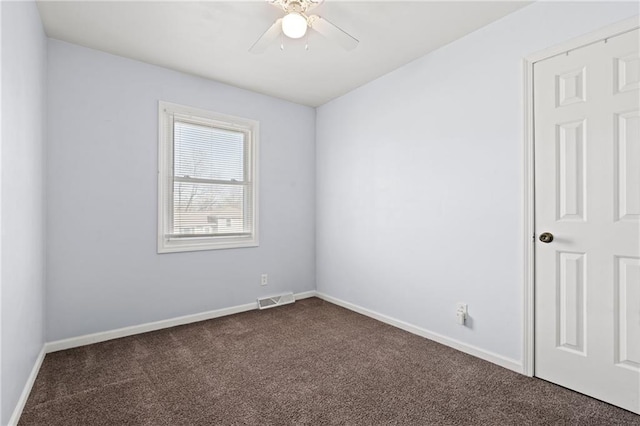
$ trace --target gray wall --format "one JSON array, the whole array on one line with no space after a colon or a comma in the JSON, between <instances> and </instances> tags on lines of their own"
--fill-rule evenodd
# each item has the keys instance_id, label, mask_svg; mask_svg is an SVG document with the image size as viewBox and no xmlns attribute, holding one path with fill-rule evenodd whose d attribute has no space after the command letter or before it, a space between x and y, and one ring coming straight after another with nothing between
<instances>
[{"instance_id":1,"label":"gray wall","mask_svg":"<svg viewBox=\"0 0 640 426\"><path fill-rule=\"evenodd\" d=\"M520 150L521 144L520 59L527 54L639 12L637 4L536 3L318 109L313 109L187 75L54 40L46 41L34 3L0 2L2 28L0 194L1 373L2 395L0 422L7 423L45 339L44 315L46 311L46 340L51 341L252 302L257 296L284 291L300 292L315 289L329 294L512 359L520 359L521 282L520 273ZM163 100L260 120L260 247L255 248L157 255L156 251L157 183L157 100ZM458 302L468 302L473 326L466 329L455 325L454 305ZM48 264L46 310L43 283L45 260ZM270 286L260 288L260 273L269 273ZM46 153L44 147L45 120L48 124Z\"/></svg>"},{"instance_id":2,"label":"gray wall","mask_svg":"<svg viewBox=\"0 0 640 426\"><path fill-rule=\"evenodd\" d=\"M317 109L317 286L319 291L518 362L521 358L522 290L521 170L522 126L522 57L638 13L638 3L609 3L537 2ZM469 328L456 325L456 302L467 302L471 319Z\"/></svg>"},{"instance_id":3,"label":"gray wall","mask_svg":"<svg viewBox=\"0 0 640 426\"><path fill-rule=\"evenodd\" d=\"M46 59L46 41L39 15L34 2L0 2L1 14L1 104L0 217L1 236L0 241L1 335L1 407L0 424L7 424L44 343L44 205L44 154Z\"/></svg>"},{"instance_id":4,"label":"gray wall","mask_svg":"<svg viewBox=\"0 0 640 426\"><path fill-rule=\"evenodd\" d=\"M314 109L146 64L50 39L48 77L49 138L47 183L48 203L47 340L51 341L252 302L259 296L284 291L302 292L315 289L315 216ZM157 104L159 99L260 121L260 247L156 255L157 193ZM260 288L260 273L269 273L269 286Z\"/></svg>"}]
</instances>

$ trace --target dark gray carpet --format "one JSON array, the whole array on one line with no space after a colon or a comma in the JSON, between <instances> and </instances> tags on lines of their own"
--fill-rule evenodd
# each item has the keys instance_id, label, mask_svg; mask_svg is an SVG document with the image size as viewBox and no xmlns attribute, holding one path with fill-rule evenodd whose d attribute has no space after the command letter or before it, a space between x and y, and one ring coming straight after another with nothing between
<instances>
[{"instance_id":1,"label":"dark gray carpet","mask_svg":"<svg viewBox=\"0 0 640 426\"><path fill-rule=\"evenodd\" d=\"M362 425L397 424L420 425L640 425L640 416L543 381L526 377L315 298L264 311L255 311L110 341L47 355L20 421L19 425L184 425L265 424Z\"/></svg>"}]
</instances>

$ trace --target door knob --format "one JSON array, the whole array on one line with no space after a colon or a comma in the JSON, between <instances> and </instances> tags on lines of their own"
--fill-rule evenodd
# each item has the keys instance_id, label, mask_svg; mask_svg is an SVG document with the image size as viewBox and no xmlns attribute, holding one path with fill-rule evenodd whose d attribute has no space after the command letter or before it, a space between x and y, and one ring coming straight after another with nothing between
<instances>
[{"instance_id":1,"label":"door knob","mask_svg":"<svg viewBox=\"0 0 640 426\"><path fill-rule=\"evenodd\" d=\"M544 232L539 236L539 240L544 243L548 243L552 242L554 238L553 234L552 234L548 232Z\"/></svg>"}]
</instances>

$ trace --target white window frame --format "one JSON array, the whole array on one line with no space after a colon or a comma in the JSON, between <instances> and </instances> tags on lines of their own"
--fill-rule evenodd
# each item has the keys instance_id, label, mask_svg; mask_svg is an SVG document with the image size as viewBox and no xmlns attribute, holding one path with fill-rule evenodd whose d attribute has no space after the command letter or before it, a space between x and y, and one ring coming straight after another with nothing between
<instances>
[{"instance_id":1,"label":"white window frame","mask_svg":"<svg viewBox=\"0 0 640 426\"><path fill-rule=\"evenodd\" d=\"M157 253L163 253L253 247L259 246L258 231L258 147L259 123L254 120L226 115L204 110L162 101L159 101L158 176L158 208ZM248 179L252 186L252 190L248 200L253 211L251 215L251 234L228 236L221 235L213 236L171 237L171 229L173 225L173 186L174 182L173 163L174 150L173 127L174 114L178 114L183 118L187 117L189 122L226 130L239 131L245 133L245 166L248 172Z\"/></svg>"}]
</instances>

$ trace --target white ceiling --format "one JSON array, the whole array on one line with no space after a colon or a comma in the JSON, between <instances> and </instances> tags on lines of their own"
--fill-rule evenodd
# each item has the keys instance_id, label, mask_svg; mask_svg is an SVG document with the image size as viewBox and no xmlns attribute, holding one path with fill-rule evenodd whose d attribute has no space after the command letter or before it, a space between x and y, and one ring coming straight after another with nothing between
<instances>
[{"instance_id":1,"label":"white ceiling","mask_svg":"<svg viewBox=\"0 0 640 426\"><path fill-rule=\"evenodd\" d=\"M50 37L199 76L306 105L319 106L417 58L496 20L524 6L530 2L484 1L459 2L455 1L354 1L327 0L313 12L326 18L360 40L359 46L351 51L346 51L312 31L309 38L309 51L304 50L304 41L285 39L285 50L281 50L277 41L261 55L249 54L248 49L283 12L263 0L255 1L140 1L39 1L38 6L46 33Z\"/></svg>"}]
</instances>

